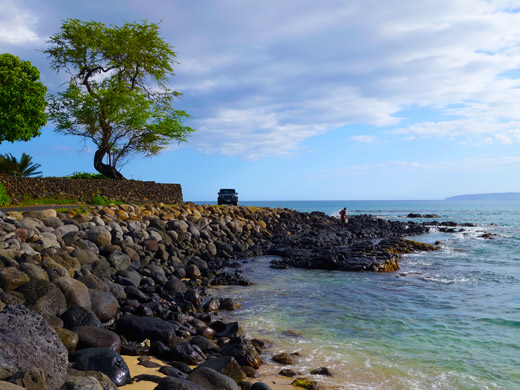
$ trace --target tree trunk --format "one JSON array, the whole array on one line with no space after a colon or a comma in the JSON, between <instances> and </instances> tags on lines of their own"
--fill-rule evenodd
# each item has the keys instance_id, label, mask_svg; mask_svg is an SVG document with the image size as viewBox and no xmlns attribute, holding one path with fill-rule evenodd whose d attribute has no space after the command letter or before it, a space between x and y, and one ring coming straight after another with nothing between
<instances>
[{"instance_id":1,"label":"tree trunk","mask_svg":"<svg viewBox=\"0 0 520 390\"><path fill-rule=\"evenodd\" d=\"M117 180L126 180L126 178L119 172L114 168L110 165L103 163L103 159L107 152L103 149L99 149L95 152L94 161L94 168L100 173L109 178Z\"/></svg>"}]
</instances>

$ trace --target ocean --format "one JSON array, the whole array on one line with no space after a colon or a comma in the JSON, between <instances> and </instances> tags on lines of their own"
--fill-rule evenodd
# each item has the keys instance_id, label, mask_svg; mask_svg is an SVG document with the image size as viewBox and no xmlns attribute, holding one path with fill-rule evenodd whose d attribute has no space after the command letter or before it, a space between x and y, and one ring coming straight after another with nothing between
<instances>
[{"instance_id":1,"label":"ocean","mask_svg":"<svg viewBox=\"0 0 520 390\"><path fill-rule=\"evenodd\" d=\"M353 273L295 269L275 270L268 268L272 257L266 256L249 260L242 267L245 277L256 284L249 287L224 287L218 294L240 298L243 308L232 313L233 318L239 321L248 336L270 340L275 344L270 353L298 352L297 365L291 368L302 373L308 373L310 369L326 365L335 375L329 378L319 377L331 389L425 389L520 389L520 201L307 201L240 202L240 205L284 207L306 212L321 211L336 216L344 206L350 214L372 214L386 219L405 220L408 213L436 213L441 221L470 222L479 226L454 233L443 233L434 229L428 234L412 238L429 243L441 241L441 250L405 255L400 262L401 269L394 273ZM287 335L286 330L296 330L301 336ZM489 238L481 237L486 233L494 234Z\"/></svg>"}]
</instances>

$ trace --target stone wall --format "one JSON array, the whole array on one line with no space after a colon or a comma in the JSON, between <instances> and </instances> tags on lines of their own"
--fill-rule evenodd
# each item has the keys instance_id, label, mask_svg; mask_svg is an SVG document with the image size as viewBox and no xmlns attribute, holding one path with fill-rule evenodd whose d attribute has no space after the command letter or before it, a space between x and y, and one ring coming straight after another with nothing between
<instances>
[{"instance_id":1,"label":"stone wall","mask_svg":"<svg viewBox=\"0 0 520 390\"><path fill-rule=\"evenodd\" d=\"M26 178L7 176L0 176L0 181L5 188L7 193L14 202L27 197L38 199L43 197L80 199L88 203L93 195L100 195L109 199L118 200L127 203L154 203L177 204L183 202L181 185L156 183L151 181L140 181L130 180L126 181L110 180L103 180L75 179L51 177L39 178Z\"/></svg>"}]
</instances>

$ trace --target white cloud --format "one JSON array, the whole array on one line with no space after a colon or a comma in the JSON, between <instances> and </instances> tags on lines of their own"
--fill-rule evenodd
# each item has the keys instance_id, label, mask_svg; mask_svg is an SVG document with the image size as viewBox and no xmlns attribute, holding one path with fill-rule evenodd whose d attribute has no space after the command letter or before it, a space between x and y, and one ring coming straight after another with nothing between
<instances>
[{"instance_id":1,"label":"white cloud","mask_svg":"<svg viewBox=\"0 0 520 390\"><path fill-rule=\"evenodd\" d=\"M305 139L348 124L362 123L382 127L397 125L402 119L395 115L412 104L433 109L456 119L431 122L421 122L400 128L390 134L405 134L410 137L439 136L453 138L475 135L490 137L496 142L517 141L509 133L520 125L520 81L501 77L504 71L520 68L520 14L508 11L514 2L477 0L376 2L363 0L346 2L324 1L277 2L273 0L253 3L219 2L219 7L210 7L199 16L207 24L188 39L189 45L177 44L187 71L193 71L193 75L179 74L186 102L201 103L201 112L194 126L201 131L190 140L206 151L257 158L272 154L286 154L300 147Z\"/></svg>"},{"instance_id":2,"label":"white cloud","mask_svg":"<svg viewBox=\"0 0 520 390\"><path fill-rule=\"evenodd\" d=\"M389 131L390 134L408 135L404 138L413 140L419 137L424 138L433 137L446 138L452 140L460 140L465 143L482 144L486 144L490 145L496 142L503 144L507 144L520 143L520 121L510 120L506 122L494 121L490 118L484 119L480 119L477 114L475 117L448 121L430 122L420 122L410 126ZM488 112L483 116L489 116Z\"/></svg>"},{"instance_id":3,"label":"white cloud","mask_svg":"<svg viewBox=\"0 0 520 390\"><path fill-rule=\"evenodd\" d=\"M219 153L230 156L239 155L247 159L253 160L268 155L288 155L305 139L324 131L325 127L315 126L306 126L288 123L284 123L284 119L279 114L261 109L238 110L230 109L225 109L215 114L213 118L201 121L195 125L199 131L190 136L190 145L209 153ZM224 143L219 142L222 137L226 138Z\"/></svg>"},{"instance_id":4,"label":"white cloud","mask_svg":"<svg viewBox=\"0 0 520 390\"><path fill-rule=\"evenodd\" d=\"M363 143L372 143L377 140L375 136L365 135L355 135L357 136L352 136L350 139L353 141Z\"/></svg>"},{"instance_id":5,"label":"white cloud","mask_svg":"<svg viewBox=\"0 0 520 390\"><path fill-rule=\"evenodd\" d=\"M387 161L376 163L345 166L338 169L334 175L336 177L348 176L354 174L365 173L369 171L380 171L390 169L395 173L396 170L444 171L453 173L454 171L463 172L471 171L476 172L485 170L490 171L503 169L504 167L520 166L520 157L514 156L509 156L505 157L492 158L488 157L475 157L456 160L450 160L439 162L425 162L403 161Z\"/></svg>"},{"instance_id":6,"label":"white cloud","mask_svg":"<svg viewBox=\"0 0 520 390\"><path fill-rule=\"evenodd\" d=\"M36 22L36 18L20 6L15 1L5 0L0 5L0 43L15 45L38 41L39 39L38 35L33 31L32 27Z\"/></svg>"},{"instance_id":7,"label":"white cloud","mask_svg":"<svg viewBox=\"0 0 520 390\"><path fill-rule=\"evenodd\" d=\"M138 1L116 2L91 1L88 5L64 4L56 0L46 2L5 0L0 3L0 43L20 45L40 39L35 32L36 19L28 11L33 11L45 24L42 35L57 31L60 18L76 17L113 23L140 18L156 21L164 19L160 30L165 39L173 44L179 60L172 86L185 94L180 106L195 117L189 124L198 130L190 139L190 145L207 152L252 158L274 155L292 155L310 137L321 135L331 130L358 123L382 128L400 126L389 134L411 140L434 136L471 144L486 141L505 144L519 142L520 116L520 80L503 76L520 69L520 14L511 11L517 8L516 0L401 0L397 1L353 0L347 2L334 0L266 0L259 2L233 0L178 2L163 0ZM441 116L441 120L408 119L400 112L411 107L425 108ZM373 141L371 133L362 138L353 131L345 136L356 142ZM109 7L111 12L100 18L96 13L101 7Z\"/></svg>"}]
</instances>

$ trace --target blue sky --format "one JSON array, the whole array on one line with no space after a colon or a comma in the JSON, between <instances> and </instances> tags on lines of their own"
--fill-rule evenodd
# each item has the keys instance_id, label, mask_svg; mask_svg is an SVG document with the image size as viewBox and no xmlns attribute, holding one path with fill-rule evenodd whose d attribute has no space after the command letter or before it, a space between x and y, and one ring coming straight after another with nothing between
<instances>
[{"instance_id":1,"label":"blue sky","mask_svg":"<svg viewBox=\"0 0 520 390\"><path fill-rule=\"evenodd\" d=\"M67 77L49 69L49 61L42 52L50 35L57 33L64 18L100 21L109 24L138 21L161 22L161 36L174 46L179 62L170 86L184 94L175 106L193 115L188 124L197 130L185 145L173 145L156 158L135 157L121 169L126 178L169 183L182 183L185 200L214 200L219 187L235 187L242 200L440 199L458 194L520 191L520 19L518 1L498 0L412 0L408 1L358 0L261 0L150 0L74 1L52 0L1 0L0 5L0 52L9 52L37 65L50 92L58 90ZM54 134L52 122L47 124L40 137L27 142L1 143L0 152L18 156L25 152L41 165L44 176L62 176L77 171L93 172L93 146L76 137Z\"/></svg>"}]
</instances>

